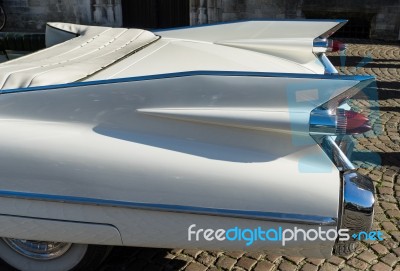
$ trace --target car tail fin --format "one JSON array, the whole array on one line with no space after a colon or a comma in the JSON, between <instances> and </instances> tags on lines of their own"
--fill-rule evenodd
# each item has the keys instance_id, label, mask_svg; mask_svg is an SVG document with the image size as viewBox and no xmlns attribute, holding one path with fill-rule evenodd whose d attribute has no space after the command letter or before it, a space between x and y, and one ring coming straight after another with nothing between
<instances>
[{"instance_id":1,"label":"car tail fin","mask_svg":"<svg viewBox=\"0 0 400 271\"><path fill-rule=\"evenodd\" d=\"M348 21L345 20L257 20L255 21L247 21L209 25L205 25L187 28L181 28L157 31L154 32L164 38L187 40L205 42L263 53L290 60L305 66L317 73L335 73L335 69L330 66L326 58L324 61L316 59L316 53L320 54L338 47L342 48L336 43L331 43L327 38L335 32Z\"/></svg>"},{"instance_id":2,"label":"car tail fin","mask_svg":"<svg viewBox=\"0 0 400 271\"><path fill-rule=\"evenodd\" d=\"M248 41L255 40L281 39L294 38L308 38L313 40L318 37L324 39L329 37L345 24L348 20L305 20L256 20L222 23L202 25L189 27L155 30L154 32L159 35L166 38L171 38L193 40L216 43L226 42L236 40Z\"/></svg>"}]
</instances>

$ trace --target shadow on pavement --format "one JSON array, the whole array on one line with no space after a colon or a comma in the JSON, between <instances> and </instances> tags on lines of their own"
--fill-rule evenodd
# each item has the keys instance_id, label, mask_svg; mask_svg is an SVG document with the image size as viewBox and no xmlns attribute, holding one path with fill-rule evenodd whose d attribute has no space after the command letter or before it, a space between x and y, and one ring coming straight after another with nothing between
<instances>
[{"instance_id":1,"label":"shadow on pavement","mask_svg":"<svg viewBox=\"0 0 400 271\"><path fill-rule=\"evenodd\" d=\"M400 165L400 153L398 152L374 152L358 151L354 151L352 154L351 160L354 161L363 161L364 163L368 163L379 166L379 165L384 166L394 166L399 167Z\"/></svg>"},{"instance_id":2,"label":"shadow on pavement","mask_svg":"<svg viewBox=\"0 0 400 271\"><path fill-rule=\"evenodd\" d=\"M399 64L393 62L397 62L395 60L391 61L393 63L380 63L383 62L389 62L386 60L387 61L383 61L380 59L375 59L366 57L350 56L329 56L330 61L332 62L334 66L339 66L339 67L343 65L347 67L355 67L376 68L398 68ZM342 61L346 61L343 64Z\"/></svg>"},{"instance_id":3,"label":"shadow on pavement","mask_svg":"<svg viewBox=\"0 0 400 271\"><path fill-rule=\"evenodd\" d=\"M158 271L162 270L167 271L172 271L179 270L184 267L188 262L183 260L177 259L172 259L170 256L170 249L149 248L129 247L114 247L114 248L109 256L106 261L98 271L135 271L139 270L152 271Z\"/></svg>"}]
</instances>

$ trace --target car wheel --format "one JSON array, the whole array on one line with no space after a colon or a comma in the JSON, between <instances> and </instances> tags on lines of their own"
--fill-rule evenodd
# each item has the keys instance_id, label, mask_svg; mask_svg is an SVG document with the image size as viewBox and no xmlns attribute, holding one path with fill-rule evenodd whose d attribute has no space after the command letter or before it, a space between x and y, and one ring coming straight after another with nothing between
<instances>
[{"instance_id":1,"label":"car wheel","mask_svg":"<svg viewBox=\"0 0 400 271\"><path fill-rule=\"evenodd\" d=\"M99 265L103 262L110 252L112 247L106 246L100 246L54 242L35 241L18 239L4 238L0 238L0 258L12 267L22 271L74 271L83 270L87 271L96 270Z\"/></svg>"}]
</instances>

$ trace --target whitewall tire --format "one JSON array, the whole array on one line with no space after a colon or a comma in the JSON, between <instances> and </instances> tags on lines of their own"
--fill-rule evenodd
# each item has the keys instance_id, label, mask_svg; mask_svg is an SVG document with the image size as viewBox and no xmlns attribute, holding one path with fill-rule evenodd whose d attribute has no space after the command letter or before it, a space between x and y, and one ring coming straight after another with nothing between
<instances>
[{"instance_id":1,"label":"whitewall tire","mask_svg":"<svg viewBox=\"0 0 400 271\"><path fill-rule=\"evenodd\" d=\"M0 238L0 255L1 259L11 266L22 271L77 271L82 270L87 271L96 270L108 255L111 250L111 247L105 246L99 246L80 244L76 244L52 242L45 242L22 240L18 239Z\"/></svg>"}]
</instances>

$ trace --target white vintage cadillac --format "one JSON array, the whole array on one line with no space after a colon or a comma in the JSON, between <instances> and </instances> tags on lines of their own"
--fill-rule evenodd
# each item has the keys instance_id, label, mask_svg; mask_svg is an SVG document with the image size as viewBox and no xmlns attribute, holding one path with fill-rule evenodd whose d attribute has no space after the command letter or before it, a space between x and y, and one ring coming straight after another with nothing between
<instances>
[{"instance_id":1,"label":"white vintage cadillac","mask_svg":"<svg viewBox=\"0 0 400 271\"><path fill-rule=\"evenodd\" d=\"M371 130L368 118L350 108L348 100L374 81L370 76L340 76L324 53L344 47L327 38L346 22L334 20L259 20L150 32L145 30L77 25L64 23L48 23L46 31L46 49L0 64L0 258L15 268L25 271L95 270L113 246L130 246L235 250L258 250L268 253L320 258L351 253L355 243L353 239L340 239L340 232L350 234L369 230L373 220L374 188L370 180L356 172L349 158L352 148L349 136ZM297 230L298 239L288 235L290 229Z\"/></svg>"}]
</instances>

